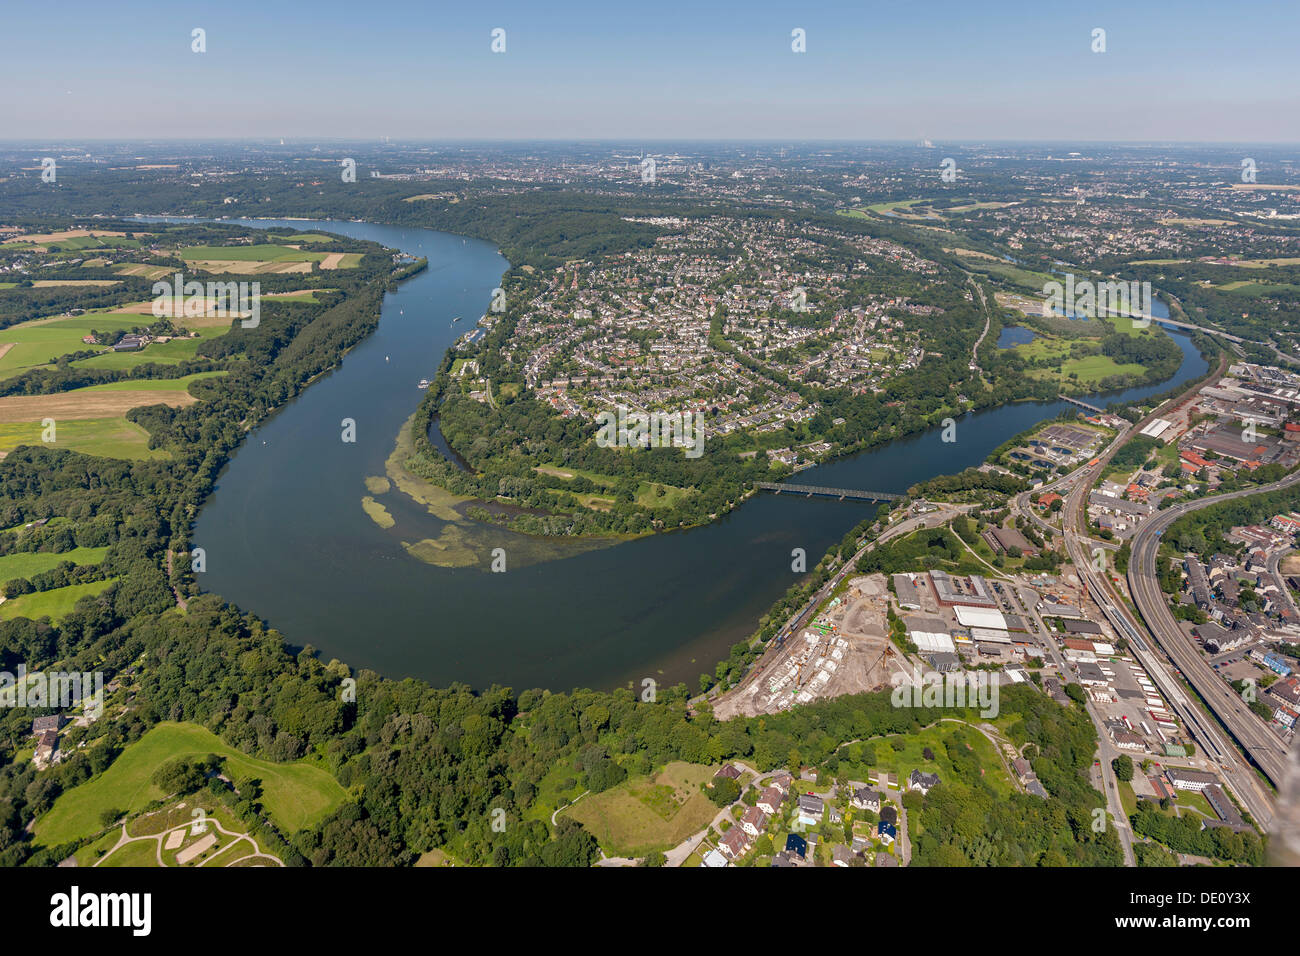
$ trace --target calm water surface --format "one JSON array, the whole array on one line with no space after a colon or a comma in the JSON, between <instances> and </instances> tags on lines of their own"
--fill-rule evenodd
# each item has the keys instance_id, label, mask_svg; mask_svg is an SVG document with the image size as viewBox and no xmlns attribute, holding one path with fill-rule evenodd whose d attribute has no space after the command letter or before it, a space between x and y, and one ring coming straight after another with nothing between
<instances>
[{"instance_id":1,"label":"calm water surface","mask_svg":"<svg viewBox=\"0 0 1300 956\"><path fill-rule=\"evenodd\" d=\"M343 363L253 432L232 459L197 521L194 543L208 551L203 587L268 620L291 642L392 677L416 676L440 685L609 688L648 677L692 686L797 578L790 570L792 548L805 548L812 563L877 505L761 494L709 527L641 539L541 563L508 560L506 573L488 573L490 546L506 538L508 556L537 550L534 540L493 530L491 540L470 539L483 553L480 567L444 568L413 559L402 545L444 534L448 525L396 491L377 496L397 521L383 530L361 510L365 476L382 475L396 435L423 397L415 383L433 373L446 349L481 316L508 263L487 243L427 230L358 223L260 220L246 225L324 229L429 257L429 268L385 298L379 329L346 356ZM1068 407L1054 402L999 407L959 419L957 443L941 443L938 430L799 474L799 482L899 492L916 482L977 464L1004 439ZM1185 355L1177 382L1202 375L1207 366L1185 336L1174 335ZM357 422L356 444L340 441L342 418ZM1168 382L1114 396L1132 400L1170 387Z\"/></svg>"}]
</instances>

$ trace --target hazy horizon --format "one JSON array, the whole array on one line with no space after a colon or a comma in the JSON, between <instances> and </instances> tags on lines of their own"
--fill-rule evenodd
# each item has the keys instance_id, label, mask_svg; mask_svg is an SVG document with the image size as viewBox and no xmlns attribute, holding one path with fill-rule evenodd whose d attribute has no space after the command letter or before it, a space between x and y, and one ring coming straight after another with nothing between
<instances>
[{"instance_id":1,"label":"hazy horizon","mask_svg":"<svg viewBox=\"0 0 1300 956\"><path fill-rule=\"evenodd\" d=\"M873 8L838 0L811 8L762 0L712 9L670 0L652 7L613 7L584 0L555 9L509 1L489 8L434 9L406 0L376 10L332 0L301 8L240 1L178 5L146 0L127 9L96 3L9 8L0 55L15 94L0 105L0 124L8 142L63 140L360 140L518 142L534 141L1023 142L1177 144L1300 143L1300 102L1292 65L1300 5L1273 1L1250 6L1250 16L1225 17L1211 4L1150 3L1140 10L1115 1L1053 11L1026 0L997 0L980 8L949 1ZM1105 30L1106 52L1092 52L1096 28ZM504 29L504 52L492 52L493 30ZM195 28L204 30L205 52L192 51ZM795 29L804 31L804 53L791 50Z\"/></svg>"}]
</instances>

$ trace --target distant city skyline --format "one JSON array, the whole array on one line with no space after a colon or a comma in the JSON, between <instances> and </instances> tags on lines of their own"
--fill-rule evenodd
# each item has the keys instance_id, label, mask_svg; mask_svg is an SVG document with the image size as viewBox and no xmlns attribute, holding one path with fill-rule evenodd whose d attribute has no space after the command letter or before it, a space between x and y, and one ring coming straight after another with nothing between
<instances>
[{"instance_id":1,"label":"distant city skyline","mask_svg":"<svg viewBox=\"0 0 1300 956\"><path fill-rule=\"evenodd\" d=\"M713 8L671 0L646 7L579 2L552 6L516 2L444 9L404 0L374 8L330 0L306 6L247 2L177 4L146 0L125 7L75 1L57 8L10 6L0 52L12 94L0 106L0 137L7 139L294 139L499 140L1002 142L1300 142L1300 98L1293 69L1300 4L1263 1L1236 17L1209 3L1102 3L1056 11L1031 2L887 4L757 2ZM206 52L192 52L193 29L203 29ZM493 53L493 29L503 29L505 52ZM1093 52L1095 29L1105 30L1105 53ZM795 29L804 31L805 53L791 50Z\"/></svg>"}]
</instances>

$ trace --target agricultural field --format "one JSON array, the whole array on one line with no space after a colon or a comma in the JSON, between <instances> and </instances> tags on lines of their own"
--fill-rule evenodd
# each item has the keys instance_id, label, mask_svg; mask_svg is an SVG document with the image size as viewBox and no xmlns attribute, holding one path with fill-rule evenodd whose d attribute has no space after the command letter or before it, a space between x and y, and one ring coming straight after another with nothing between
<instances>
[{"instance_id":1,"label":"agricultural field","mask_svg":"<svg viewBox=\"0 0 1300 956\"><path fill-rule=\"evenodd\" d=\"M272 237L276 242L286 245L325 243L338 241L339 237L318 233L301 233L285 236L276 235Z\"/></svg>"},{"instance_id":2,"label":"agricultural field","mask_svg":"<svg viewBox=\"0 0 1300 956\"><path fill-rule=\"evenodd\" d=\"M149 433L125 418L126 413L136 407L159 404L182 408L199 400L187 391L191 382L225 373L205 372L174 379L126 380L46 395L19 395L0 398L0 454L5 454L22 444L41 444L48 438L45 419L54 419L53 445L88 454L131 459L169 457L165 451L148 449Z\"/></svg>"},{"instance_id":3,"label":"agricultural field","mask_svg":"<svg viewBox=\"0 0 1300 956\"><path fill-rule=\"evenodd\" d=\"M703 828L713 819L718 810L700 789L700 784L711 780L716 768L677 761L670 763L659 773L635 778L602 793L588 795L563 812L582 823L597 839L608 855L639 856L652 851L669 849Z\"/></svg>"},{"instance_id":4,"label":"agricultural field","mask_svg":"<svg viewBox=\"0 0 1300 956\"><path fill-rule=\"evenodd\" d=\"M114 266L113 271L129 276L138 276L151 280L156 280L175 272L171 267L141 263L122 263Z\"/></svg>"},{"instance_id":5,"label":"agricultural field","mask_svg":"<svg viewBox=\"0 0 1300 956\"><path fill-rule=\"evenodd\" d=\"M174 407L183 407L194 403L197 399L175 383L188 380L173 379L158 381L140 381L93 386L53 394L35 395L16 395L0 398L0 424L38 422L50 417L57 422L121 416L133 408L146 405L165 404ZM131 386L124 388L112 387L124 384Z\"/></svg>"},{"instance_id":6,"label":"agricultural field","mask_svg":"<svg viewBox=\"0 0 1300 956\"><path fill-rule=\"evenodd\" d=\"M144 392L161 391L186 393L191 382L212 378L220 377L228 373L224 370L216 370L195 373L174 379L131 379L97 385L75 390L72 394L94 394L100 392Z\"/></svg>"},{"instance_id":7,"label":"agricultural field","mask_svg":"<svg viewBox=\"0 0 1300 956\"><path fill-rule=\"evenodd\" d=\"M248 275L294 273L309 273L313 271L313 262L323 270L358 267L361 257L361 253L330 253L306 251L285 245L267 243L254 245L216 246L198 246L181 249L176 253L191 268L214 273Z\"/></svg>"},{"instance_id":8,"label":"agricultural field","mask_svg":"<svg viewBox=\"0 0 1300 956\"><path fill-rule=\"evenodd\" d=\"M56 423L56 442L49 443L53 446L88 455L134 460L145 459L164 459L170 457L166 451L148 448L150 436L146 430L120 416L94 419L72 420ZM21 445L41 445L44 428L38 419L34 422L0 423L0 458Z\"/></svg>"},{"instance_id":9,"label":"agricultural field","mask_svg":"<svg viewBox=\"0 0 1300 956\"><path fill-rule=\"evenodd\" d=\"M95 312L73 317L57 317L32 320L0 330L0 378L9 377L24 369L47 364L64 355L93 348L81 340L95 330L102 332L125 331L153 321L144 322L139 315L113 315L101 312Z\"/></svg>"},{"instance_id":10,"label":"agricultural field","mask_svg":"<svg viewBox=\"0 0 1300 956\"><path fill-rule=\"evenodd\" d=\"M162 722L126 748L103 774L61 795L35 825L36 840L44 846L54 846L88 837L100 830L99 815L110 807L134 814L164 796L149 779L160 765L179 757L200 758L211 753L226 759L226 774L238 783L239 779L254 778L261 780L263 805L269 818L284 832L293 833L324 818L345 798L345 791L327 771L304 760L278 764L243 754L203 727L190 723Z\"/></svg>"},{"instance_id":11,"label":"agricultural field","mask_svg":"<svg viewBox=\"0 0 1300 956\"><path fill-rule=\"evenodd\" d=\"M8 248L29 249L36 251L77 251L96 249L139 248L142 244L138 237L152 235L148 233L134 233L132 238L127 238L124 232L98 230L74 229L54 233L28 234L17 236L5 241L3 245Z\"/></svg>"},{"instance_id":12,"label":"agricultural field","mask_svg":"<svg viewBox=\"0 0 1300 956\"><path fill-rule=\"evenodd\" d=\"M69 613L82 597L98 594L115 582L116 577L105 580L73 585L19 596L0 604L0 620L10 620L21 617L37 620L45 616L56 622Z\"/></svg>"},{"instance_id":13,"label":"agricultural field","mask_svg":"<svg viewBox=\"0 0 1300 956\"><path fill-rule=\"evenodd\" d=\"M219 337L229 331L226 326L196 329L197 337L173 339L167 342L153 343L141 350L117 352L109 350L94 356L71 363L74 367L111 369L129 369L145 363L174 364L197 358L198 349L204 340Z\"/></svg>"}]
</instances>

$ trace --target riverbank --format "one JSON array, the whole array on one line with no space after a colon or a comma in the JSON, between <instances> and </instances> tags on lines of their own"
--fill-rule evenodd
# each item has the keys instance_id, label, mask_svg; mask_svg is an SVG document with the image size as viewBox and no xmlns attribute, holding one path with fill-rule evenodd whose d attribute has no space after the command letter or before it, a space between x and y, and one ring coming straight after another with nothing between
<instances>
[{"instance_id":1,"label":"riverbank","mask_svg":"<svg viewBox=\"0 0 1300 956\"><path fill-rule=\"evenodd\" d=\"M393 677L419 677L437 686L573 688L641 687L650 678L663 688L713 670L805 575L792 570L792 552L821 556L878 506L799 496L750 494L744 504L697 528L624 540L537 538L465 517L466 502L421 488L412 497L399 490L388 470L401 431L418 403L416 383L435 372L458 335L453 316L477 314L508 266L493 246L446 233L326 221L320 227L429 257L429 266L385 296L379 325L336 367L259 425L236 452L197 517L193 540L211 556L202 586L273 624L288 641ZM807 483L901 493L930 478L977 465L1003 440L1068 407L1060 401L995 406L957 416L957 442L941 442L941 427L919 432L800 473ZM1185 336L1176 335L1186 358L1174 382L1202 374L1203 364ZM362 509L363 496L382 506L394 524L383 528ZM339 443L338 425L345 416L357 421L356 443ZM492 571L494 550L504 552L504 574ZM1145 390L1106 398L1131 402ZM308 481L286 482L285 475L313 476Z\"/></svg>"}]
</instances>

